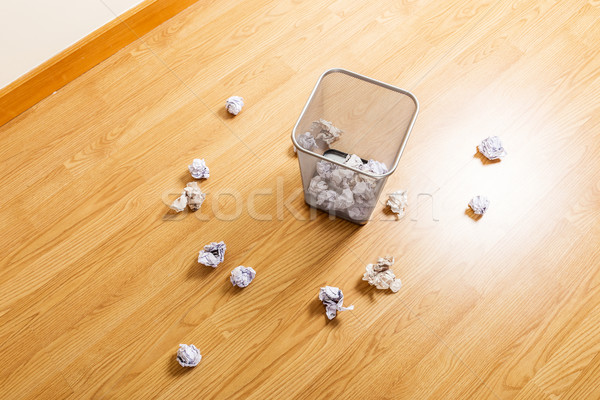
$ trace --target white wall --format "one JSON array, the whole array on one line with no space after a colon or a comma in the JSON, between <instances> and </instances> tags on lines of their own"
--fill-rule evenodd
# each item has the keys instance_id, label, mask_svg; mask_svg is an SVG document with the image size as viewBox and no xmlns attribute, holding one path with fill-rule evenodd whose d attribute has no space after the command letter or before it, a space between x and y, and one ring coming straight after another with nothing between
<instances>
[{"instance_id":1,"label":"white wall","mask_svg":"<svg viewBox=\"0 0 600 400\"><path fill-rule=\"evenodd\" d=\"M142 0L0 0L0 88L4 87L16 79L115 18L113 12L120 15L129 9L142 2Z\"/></svg>"}]
</instances>

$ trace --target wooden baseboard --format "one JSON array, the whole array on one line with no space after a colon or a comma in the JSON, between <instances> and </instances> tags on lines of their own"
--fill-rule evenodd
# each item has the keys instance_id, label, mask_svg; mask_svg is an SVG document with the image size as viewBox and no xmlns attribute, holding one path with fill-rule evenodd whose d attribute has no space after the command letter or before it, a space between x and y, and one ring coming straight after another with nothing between
<instances>
[{"instance_id":1,"label":"wooden baseboard","mask_svg":"<svg viewBox=\"0 0 600 400\"><path fill-rule=\"evenodd\" d=\"M4 88L0 90L0 127L37 103L129 44L194 3L199 0L147 0L100 28L26 74Z\"/></svg>"}]
</instances>

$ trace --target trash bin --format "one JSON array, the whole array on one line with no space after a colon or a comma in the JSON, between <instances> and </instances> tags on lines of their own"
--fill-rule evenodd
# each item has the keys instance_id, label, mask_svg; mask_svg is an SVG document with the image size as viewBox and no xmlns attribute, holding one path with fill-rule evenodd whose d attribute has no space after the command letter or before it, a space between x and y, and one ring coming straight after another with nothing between
<instances>
[{"instance_id":1,"label":"trash bin","mask_svg":"<svg viewBox=\"0 0 600 400\"><path fill-rule=\"evenodd\" d=\"M384 188L387 179L396 169L417 115L419 107L417 99L412 93L344 69L331 69L324 72L317 82L292 132L292 141L297 151L306 203L310 206L359 224L367 223Z\"/></svg>"}]
</instances>

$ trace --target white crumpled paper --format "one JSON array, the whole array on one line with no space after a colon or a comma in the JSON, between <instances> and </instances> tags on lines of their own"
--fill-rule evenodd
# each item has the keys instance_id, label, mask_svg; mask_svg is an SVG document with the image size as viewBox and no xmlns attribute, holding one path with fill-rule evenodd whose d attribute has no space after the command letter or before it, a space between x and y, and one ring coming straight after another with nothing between
<instances>
[{"instance_id":1,"label":"white crumpled paper","mask_svg":"<svg viewBox=\"0 0 600 400\"><path fill-rule=\"evenodd\" d=\"M338 195L335 191L331 190L325 190L318 193L316 201L317 205L321 206L326 209L334 209L336 201L338 197Z\"/></svg>"},{"instance_id":2,"label":"white crumpled paper","mask_svg":"<svg viewBox=\"0 0 600 400\"><path fill-rule=\"evenodd\" d=\"M185 207L187 206L188 200L187 195L185 191L183 191L181 196L176 199L169 207L177 212L181 212L184 211Z\"/></svg>"},{"instance_id":3,"label":"white crumpled paper","mask_svg":"<svg viewBox=\"0 0 600 400\"><path fill-rule=\"evenodd\" d=\"M344 296L340 288L335 287L328 286L324 287L321 287L319 293L319 298L326 307L326 314L329 320L335 319L338 311L353 310L354 306L352 305L348 307L343 307L343 302Z\"/></svg>"},{"instance_id":4,"label":"white crumpled paper","mask_svg":"<svg viewBox=\"0 0 600 400\"><path fill-rule=\"evenodd\" d=\"M361 158L355 154L349 154L351 155L347 155L346 160L345 158L344 164L350 167L358 169L363 169L364 164Z\"/></svg>"},{"instance_id":5,"label":"white crumpled paper","mask_svg":"<svg viewBox=\"0 0 600 400\"><path fill-rule=\"evenodd\" d=\"M322 160L317 163L315 176L311 179L307 192L314 197L317 205L325 209L346 212L350 218L358 220L365 220L375 205L376 189L376 180L349 169L344 168L330 162ZM378 174L385 174L388 170L384 164L375 160L370 160L364 163L360 157L354 154L349 154L343 164L363 171Z\"/></svg>"},{"instance_id":6,"label":"white crumpled paper","mask_svg":"<svg viewBox=\"0 0 600 400\"><path fill-rule=\"evenodd\" d=\"M187 205L191 211L197 211L201 206L205 199L206 194L201 191L199 186L198 186L197 182L189 182L186 186L183 191L181 196L176 199L169 207L177 212L182 212Z\"/></svg>"},{"instance_id":7,"label":"white crumpled paper","mask_svg":"<svg viewBox=\"0 0 600 400\"><path fill-rule=\"evenodd\" d=\"M230 280L233 286L237 286L241 288L247 287L252 281L255 277L256 273L254 269L250 267L240 266L231 271L231 275Z\"/></svg>"},{"instance_id":8,"label":"white crumpled paper","mask_svg":"<svg viewBox=\"0 0 600 400\"><path fill-rule=\"evenodd\" d=\"M337 197L334 202L334 208L339 210L346 209L347 209L354 205L354 197L353 192L349 189L347 188L342 190L342 191Z\"/></svg>"},{"instance_id":9,"label":"white crumpled paper","mask_svg":"<svg viewBox=\"0 0 600 400\"><path fill-rule=\"evenodd\" d=\"M493 136L485 139L479 144L478 149L484 156L490 160L494 160L503 158L507 154L498 136Z\"/></svg>"},{"instance_id":10,"label":"white crumpled paper","mask_svg":"<svg viewBox=\"0 0 600 400\"><path fill-rule=\"evenodd\" d=\"M394 258L390 256L387 256L382 258L380 257L375 265L369 263L366 267L366 272L364 273L363 280L367 281L371 285L376 287L379 289L390 289L394 292L397 292L401 287L401 283L400 279L396 278L394 273L390 268L394 263Z\"/></svg>"},{"instance_id":11,"label":"white crumpled paper","mask_svg":"<svg viewBox=\"0 0 600 400\"><path fill-rule=\"evenodd\" d=\"M478 195L474 197L473 197L469 203L469 207L473 210L474 213L478 215L482 215L486 212L488 208L490 203L489 199L485 196Z\"/></svg>"},{"instance_id":12,"label":"white crumpled paper","mask_svg":"<svg viewBox=\"0 0 600 400\"><path fill-rule=\"evenodd\" d=\"M317 147L317 144L315 139L311 133L310 132L306 132L303 134L299 135L296 139L299 146L305 149L310 150ZM294 146L294 150L296 153L296 149Z\"/></svg>"},{"instance_id":13,"label":"white crumpled paper","mask_svg":"<svg viewBox=\"0 0 600 400\"><path fill-rule=\"evenodd\" d=\"M202 357L199 350L193 345L180 344L177 353L177 360L182 367L194 367L201 361Z\"/></svg>"},{"instance_id":14,"label":"white crumpled paper","mask_svg":"<svg viewBox=\"0 0 600 400\"><path fill-rule=\"evenodd\" d=\"M355 201L359 204L367 204L374 200L375 195L371 185L369 182L359 181L353 186L352 191Z\"/></svg>"},{"instance_id":15,"label":"white crumpled paper","mask_svg":"<svg viewBox=\"0 0 600 400\"><path fill-rule=\"evenodd\" d=\"M328 189L328 185L326 180L320 176L318 175L311 180L308 189L307 188L308 193L316 197L320 193Z\"/></svg>"},{"instance_id":16,"label":"white crumpled paper","mask_svg":"<svg viewBox=\"0 0 600 400\"><path fill-rule=\"evenodd\" d=\"M201 191L199 186L198 186L197 182L189 182L184 190L187 196L188 200L188 206L191 211L197 211L201 206L205 200L206 194Z\"/></svg>"},{"instance_id":17,"label":"white crumpled paper","mask_svg":"<svg viewBox=\"0 0 600 400\"><path fill-rule=\"evenodd\" d=\"M230 114L237 115L241 112L243 105L244 107L244 102L242 97L238 96L232 96L226 100L226 109Z\"/></svg>"},{"instance_id":18,"label":"white crumpled paper","mask_svg":"<svg viewBox=\"0 0 600 400\"><path fill-rule=\"evenodd\" d=\"M400 190L390 194L387 203L387 205L391 208L392 212L396 213L399 217L403 217L408 203L407 196L407 190Z\"/></svg>"},{"instance_id":19,"label":"white crumpled paper","mask_svg":"<svg viewBox=\"0 0 600 400\"><path fill-rule=\"evenodd\" d=\"M196 179L205 179L209 177L209 169L206 164L204 159L194 159L191 165L187 166L192 177Z\"/></svg>"},{"instance_id":20,"label":"white crumpled paper","mask_svg":"<svg viewBox=\"0 0 600 400\"><path fill-rule=\"evenodd\" d=\"M332 188L337 191L349 188L357 182L352 181L355 176L355 172L351 170L344 168L339 168L332 171L330 183L336 187Z\"/></svg>"},{"instance_id":21,"label":"white crumpled paper","mask_svg":"<svg viewBox=\"0 0 600 400\"><path fill-rule=\"evenodd\" d=\"M388 172L388 169L384 163L372 159L371 158L363 168L368 171L374 174L381 175L382 175Z\"/></svg>"},{"instance_id":22,"label":"white crumpled paper","mask_svg":"<svg viewBox=\"0 0 600 400\"><path fill-rule=\"evenodd\" d=\"M224 261L224 257L226 249L226 244L222 241L218 242L212 242L204 247L199 253L198 259L198 263L215 268Z\"/></svg>"},{"instance_id":23,"label":"white crumpled paper","mask_svg":"<svg viewBox=\"0 0 600 400\"><path fill-rule=\"evenodd\" d=\"M321 177L325 180L330 179L334 170L337 169L337 165L330 163L332 162L324 161L322 160L317 163L316 169L317 175Z\"/></svg>"},{"instance_id":24,"label":"white crumpled paper","mask_svg":"<svg viewBox=\"0 0 600 400\"><path fill-rule=\"evenodd\" d=\"M311 131L314 135L317 140L321 140L329 145L338 140L343 132L342 130L336 127L330 122L323 119L319 119L319 120L312 123L311 127Z\"/></svg>"}]
</instances>

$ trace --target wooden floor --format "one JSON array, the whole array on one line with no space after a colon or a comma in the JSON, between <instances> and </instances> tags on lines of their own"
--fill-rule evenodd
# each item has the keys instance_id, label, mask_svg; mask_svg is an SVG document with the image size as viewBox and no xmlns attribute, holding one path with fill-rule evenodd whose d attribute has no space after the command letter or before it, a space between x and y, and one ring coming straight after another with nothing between
<instances>
[{"instance_id":1,"label":"wooden floor","mask_svg":"<svg viewBox=\"0 0 600 400\"><path fill-rule=\"evenodd\" d=\"M293 0L199 1L4 126L0 128L1 187L0 362L0 398L333 399L600 399L600 1L417 0L413 1ZM343 67L413 91L421 103L421 112L396 173L389 179L385 190L408 189L409 214L398 222L380 205L370 223L362 227L318 213L313 218L302 197L298 163L291 149L290 132L319 75L330 67ZM206 158L212 176L200 186L210 193L200 212L175 215L166 206L190 179L186 167L194 157ZM399 293L379 291L360 280L366 264L387 253L396 256L395 272L404 282ZM317 296L320 285L340 286L353 309L328 322ZM501 135L509 155L499 163L484 162L476 153L477 142L490 135ZM227 243L226 263L216 269L197 265L197 253L205 243L222 240ZM174 359L179 343L193 343L203 352L202 362L195 369L183 369ZM242 291L229 284L229 271L239 265L253 266L258 278ZM474 221L465 208L474 194L489 195L492 206L483 218ZM247 104L240 116L229 118L222 106L230 95L243 95Z\"/></svg>"}]
</instances>

